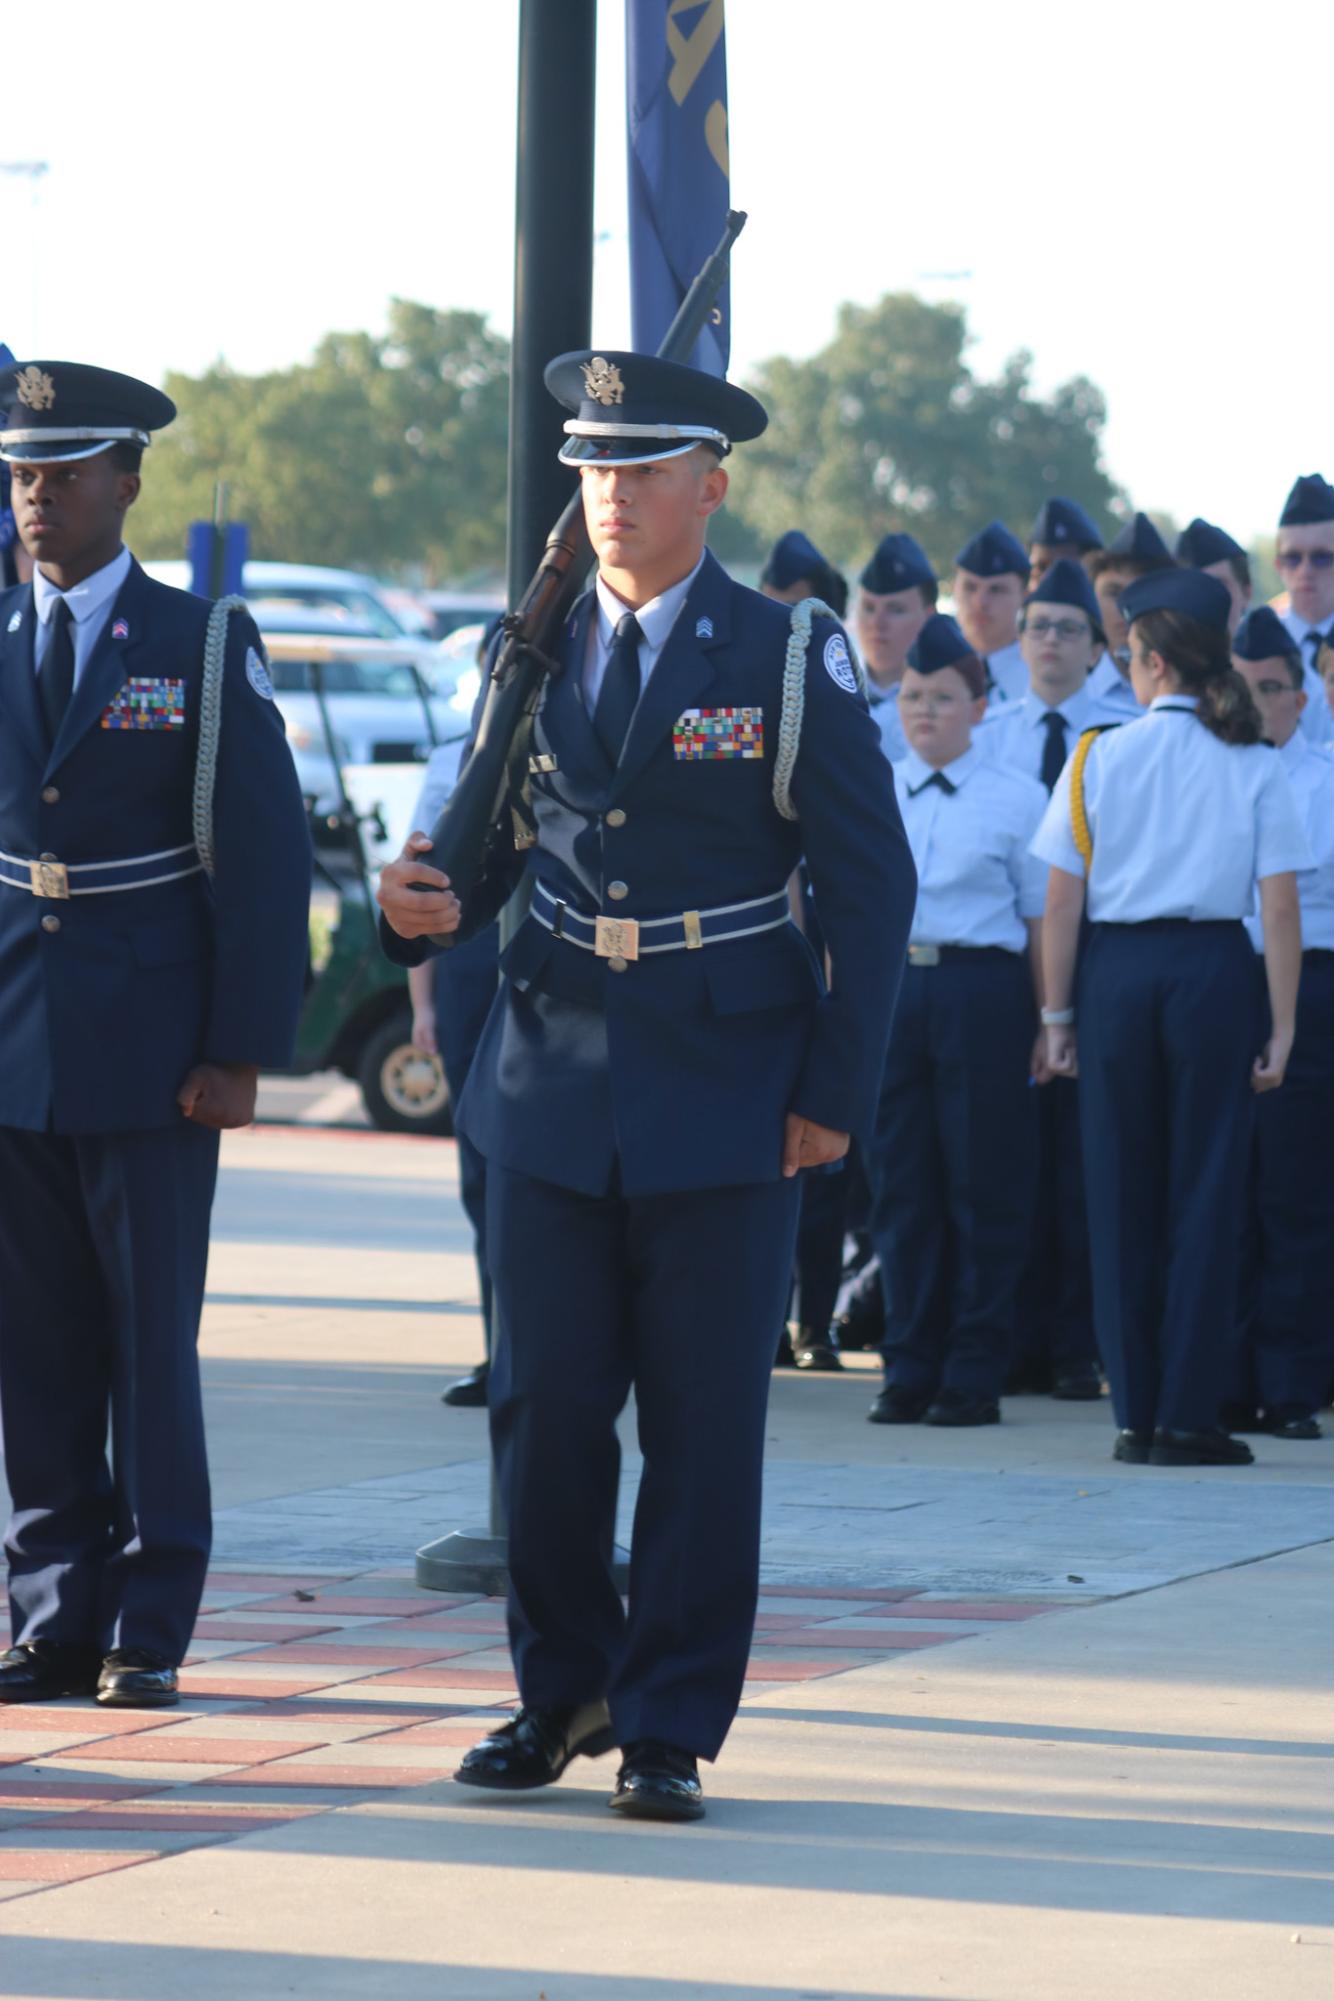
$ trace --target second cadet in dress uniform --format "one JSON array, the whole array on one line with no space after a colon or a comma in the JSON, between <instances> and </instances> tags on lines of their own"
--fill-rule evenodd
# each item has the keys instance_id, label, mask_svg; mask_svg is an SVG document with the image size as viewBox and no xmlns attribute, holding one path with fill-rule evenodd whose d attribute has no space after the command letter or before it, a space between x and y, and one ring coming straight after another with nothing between
<instances>
[{"instance_id":1,"label":"second cadet in dress uniform","mask_svg":"<svg viewBox=\"0 0 1334 2001\"><path fill-rule=\"evenodd\" d=\"M898 694L909 650L937 604L938 580L922 546L907 532L893 532L884 537L860 574L855 605L855 629L866 672L868 700L887 756L892 762L907 750L897 710Z\"/></svg>"},{"instance_id":2,"label":"second cadet in dress uniform","mask_svg":"<svg viewBox=\"0 0 1334 2001\"><path fill-rule=\"evenodd\" d=\"M28 1701L95 1690L103 1704L171 1704L202 1592L212 1528L196 1350L221 1130L250 1122L259 1068L289 1064L306 971L310 854L305 812L256 628L244 612L227 621L218 701L202 712L208 603L149 579L122 543L126 514L140 491L139 457L175 407L152 386L96 367L38 360L0 379L0 448L11 467L17 527L38 566L32 583L0 594L0 1300L0 1410L13 1512L7 1538L14 1645L0 1663L0 1701ZM211 811L198 784L214 768Z\"/></svg>"},{"instance_id":3,"label":"second cadet in dress uniform","mask_svg":"<svg viewBox=\"0 0 1334 2001\"><path fill-rule=\"evenodd\" d=\"M1063 496L1053 496L1042 504L1034 521L1029 538L1029 591L1035 590L1053 564L1064 558L1073 558L1081 563L1104 547L1103 538L1087 512L1076 502Z\"/></svg>"},{"instance_id":4,"label":"second cadet in dress uniform","mask_svg":"<svg viewBox=\"0 0 1334 2001\"><path fill-rule=\"evenodd\" d=\"M1018 620L1029 579L1029 554L1005 524L995 519L966 543L956 556L952 588L956 617L971 647L983 663L989 703L996 707L1021 698L1027 687L1027 671L1018 642Z\"/></svg>"},{"instance_id":5,"label":"second cadet in dress uniform","mask_svg":"<svg viewBox=\"0 0 1334 2001\"><path fill-rule=\"evenodd\" d=\"M1320 1437L1317 1414L1334 1383L1334 1080L1334 756L1310 743L1299 727L1306 700L1298 645L1268 605L1249 614L1233 638L1234 664L1252 690L1267 739L1276 746L1298 805L1315 865L1297 874L1303 950L1294 1042L1281 1090L1263 1095L1257 1102L1250 1192L1251 1229L1243 1298L1241 1364L1231 1395L1233 1429L1259 1429L1292 1441ZM1257 916L1246 923L1257 956L1263 952L1263 931Z\"/></svg>"},{"instance_id":6,"label":"second cadet in dress uniform","mask_svg":"<svg viewBox=\"0 0 1334 2001\"><path fill-rule=\"evenodd\" d=\"M1092 1303L1076 1080L1051 1077L1040 1049L1035 1072L1044 1087L1038 1096L1039 1180L1033 1215L1033 1249L1020 1297L1017 1344L1011 1381L1014 1388L1047 1391L1062 1400L1095 1400L1101 1393ZM1021 700L992 711L978 735L979 746L987 755L1037 781L1049 796L1083 732L1120 722L1120 713L1103 705L1089 692L1089 675L1104 650L1098 603L1084 566L1070 557L1057 558L1027 599L1021 621L1021 644L1030 674L1030 690Z\"/></svg>"},{"instance_id":7,"label":"second cadet in dress uniform","mask_svg":"<svg viewBox=\"0 0 1334 2001\"><path fill-rule=\"evenodd\" d=\"M1275 562L1288 588L1290 603L1283 621L1300 648L1307 699L1301 726L1304 734L1316 744L1327 744L1334 736L1334 717L1319 669L1322 645L1334 635L1334 488L1319 473L1298 478L1288 496L1279 519Z\"/></svg>"},{"instance_id":8,"label":"second cadet in dress uniform","mask_svg":"<svg viewBox=\"0 0 1334 2001\"><path fill-rule=\"evenodd\" d=\"M1090 677L1090 694L1126 721L1139 720L1141 708L1130 680L1128 627L1119 606L1122 594L1134 579L1176 567L1174 560L1156 526L1146 514L1136 512L1107 547L1090 555L1086 567L1094 584L1107 650Z\"/></svg>"},{"instance_id":9,"label":"second cadet in dress uniform","mask_svg":"<svg viewBox=\"0 0 1334 2001\"><path fill-rule=\"evenodd\" d=\"M704 548L707 523L724 499L730 442L759 434L766 414L745 392L699 372L638 354L563 355L547 368L547 384L570 411L564 456L579 467L598 579L570 617L536 723L532 795L538 838L461 913L464 928L484 922L526 872L532 911L502 958L503 981L458 1116L488 1162L488 1243L498 1314L490 1397L492 1436L509 1529L510 1637L523 1708L464 1758L460 1780L515 1791L553 1782L576 1755L623 1749L612 1805L632 1817L695 1818L703 1809L696 1761L718 1756L740 1698L756 1604L764 1421L774 1343L790 1281L800 1170L836 1160L870 1124L910 922L914 876L891 781L841 628L819 617L804 644L801 613L734 585ZM422 937L460 923L458 906L416 838L380 882L391 951L420 958ZM620 1468L615 1423L633 1388L644 1461L633 1535L628 1616L609 1567ZM829 988L788 912L787 881L805 856L834 973Z\"/></svg>"},{"instance_id":10,"label":"second cadet in dress uniform","mask_svg":"<svg viewBox=\"0 0 1334 2001\"><path fill-rule=\"evenodd\" d=\"M1027 1255L1036 1162L1036 1127L1029 1081L1036 1020L1034 964L1046 873L1028 851L1047 799L1041 785L983 755L970 736L986 709L983 667L954 620L934 614L910 653L899 701L910 750L894 767L895 783L919 878L904 984L885 1069L869 1171L873 1194L872 1229L885 1287L884 1388L869 1411L872 1422L966 1426L996 1422L1014 1335L1016 1293Z\"/></svg>"},{"instance_id":11,"label":"second cadet in dress uniform","mask_svg":"<svg viewBox=\"0 0 1334 2001\"><path fill-rule=\"evenodd\" d=\"M1139 579L1123 595L1134 688L1146 713L1136 722L1082 740L1056 787L1034 847L1050 869L1043 935L1048 1061L1058 1076L1078 1069L1097 1335L1118 1425L1115 1458L1170 1466L1250 1463L1250 1449L1218 1427L1231 1361L1253 1092L1281 1084L1292 1044L1301 947L1295 875L1311 858L1280 757L1264 743L1250 691L1230 667L1228 591L1216 579L1176 568ZM1251 949L1243 923L1259 881L1272 1028L1262 1047ZM1089 936L1078 950L1086 901Z\"/></svg>"}]
</instances>

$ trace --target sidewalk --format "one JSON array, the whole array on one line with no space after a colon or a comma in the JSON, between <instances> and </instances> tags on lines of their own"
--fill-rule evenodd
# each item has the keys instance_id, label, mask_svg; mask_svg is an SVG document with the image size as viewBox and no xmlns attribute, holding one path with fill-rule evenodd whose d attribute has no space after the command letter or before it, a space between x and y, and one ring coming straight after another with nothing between
<instances>
[{"instance_id":1,"label":"sidewalk","mask_svg":"<svg viewBox=\"0 0 1334 2001\"><path fill-rule=\"evenodd\" d=\"M875 1375L775 1380L762 1608L743 1715L707 1787L711 1814L696 1828L623 1827L603 1806L613 1763L578 1764L556 1790L520 1801L466 1793L447 1779L459 1751L514 1697L499 1604L417 1593L410 1566L418 1542L484 1521L486 1473L481 1415L439 1405L445 1370L475 1361L480 1337L449 1147L380 1136L267 1130L227 1141L204 1344L218 1514L215 1567L178 1711L102 1713L81 1702L0 1713L0 1995L152 2001L288 1995L570 2001L867 1996L883 2001L1096 2001L1129 1995L1307 2001L1334 1988L1334 1445L1261 1444L1256 1468L1201 1474L1114 1466L1106 1411L1017 1399L994 1432L886 1432L863 1422Z\"/></svg>"}]
</instances>

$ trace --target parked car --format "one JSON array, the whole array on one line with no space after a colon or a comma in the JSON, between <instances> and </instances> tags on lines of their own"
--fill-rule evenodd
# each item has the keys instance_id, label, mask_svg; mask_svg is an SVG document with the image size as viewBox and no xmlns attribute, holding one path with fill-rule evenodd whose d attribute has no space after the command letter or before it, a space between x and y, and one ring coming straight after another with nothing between
<instances>
[{"instance_id":1,"label":"parked car","mask_svg":"<svg viewBox=\"0 0 1334 2001\"><path fill-rule=\"evenodd\" d=\"M437 642L446 641L461 627L484 626L506 609L504 595L498 591L468 593L434 588L420 593L420 600L431 616L433 635Z\"/></svg>"}]
</instances>

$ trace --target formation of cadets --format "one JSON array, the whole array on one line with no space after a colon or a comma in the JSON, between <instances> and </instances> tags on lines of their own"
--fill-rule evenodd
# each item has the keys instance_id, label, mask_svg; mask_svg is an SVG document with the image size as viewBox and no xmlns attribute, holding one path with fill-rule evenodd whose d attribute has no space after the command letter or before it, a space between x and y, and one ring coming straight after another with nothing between
<instances>
[{"instance_id":1,"label":"formation of cadets","mask_svg":"<svg viewBox=\"0 0 1334 2001\"><path fill-rule=\"evenodd\" d=\"M869 1413L874 1423L967 1426L997 1422L1006 1390L1094 1400L1109 1384L1119 1460L1163 1464L1245 1464L1253 1454L1236 1432L1311 1440L1334 1389L1334 1164L1329 1147L1334 1081L1334 487L1317 474L1297 480L1282 510L1276 553L1290 608L1254 607L1247 552L1218 526L1196 518L1169 550L1150 518L1138 512L1108 547L1081 506L1057 497L1042 505L1026 546L997 521L964 544L949 582L955 617L936 610L940 578L910 533L887 534L861 572L849 617L918 872L918 898L872 1145L844 1174L807 1178L793 1306L779 1361L812 1370L840 1366L832 1320L847 1229L859 1230L878 1263L884 1384ZM842 610L843 579L800 531L772 549L761 588L791 603L811 593ZM806 929L819 949L819 912L806 899Z\"/></svg>"}]
</instances>

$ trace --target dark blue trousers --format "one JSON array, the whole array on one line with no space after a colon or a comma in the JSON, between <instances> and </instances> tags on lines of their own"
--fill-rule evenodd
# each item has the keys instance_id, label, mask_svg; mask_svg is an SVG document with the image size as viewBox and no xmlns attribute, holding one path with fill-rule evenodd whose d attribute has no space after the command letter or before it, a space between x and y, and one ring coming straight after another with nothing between
<instances>
[{"instance_id":1,"label":"dark blue trousers","mask_svg":"<svg viewBox=\"0 0 1334 2001\"><path fill-rule=\"evenodd\" d=\"M790 1279L799 1198L796 1180L644 1197L588 1196L490 1164L488 1174L488 1240L496 1286L497 1339L490 1384L491 1435L509 1531L511 1645L524 1704L565 1706L606 1695L619 1742L653 1736L709 1760L717 1756L741 1699L757 1600L764 1426L774 1342ZM621 1461L614 1423L634 1388L643 1471L634 1523L628 1616L609 1570Z\"/></svg>"},{"instance_id":2,"label":"dark blue trousers","mask_svg":"<svg viewBox=\"0 0 1334 2001\"><path fill-rule=\"evenodd\" d=\"M1079 1089L1075 1080L1055 1079L1037 1091L1038 1166L1028 1265L1020 1288L1015 1363L1020 1370L1064 1372L1096 1365L1097 1353L1093 1324L1092 1287L1080 1128Z\"/></svg>"},{"instance_id":3,"label":"dark blue trousers","mask_svg":"<svg viewBox=\"0 0 1334 2001\"><path fill-rule=\"evenodd\" d=\"M495 923L462 944L437 955L433 963L437 1043L453 1107L458 1107L485 1023L498 991L498 927ZM462 1133L456 1133L461 1201L473 1232L486 1350L490 1355L492 1343L492 1285L486 1253L486 1164L483 1156Z\"/></svg>"},{"instance_id":4,"label":"dark blue trousers","mask_svg":"<svg viewBox=\"0 0 1334 2001\"><path fill-rule=\"evenodd\" d=\"M1303 955L1294 1046L1282 1087L1255 1099L1250 1191L1250 1224L1243 1295L1241 1374L1235 1400L1288 1416L1311 1415L1329 1399L1334 1380L1334 951L1309 951Z\"/></svg>"},{"instance_id":5,"label":"dark blue trousers","mask_svg":"<svg viewBox=\"0 0 1334 2001\"><path fill-rule=\"evenodd\" d=\"M0 1128L0 1411L12 1512L6 1539L14 1640L44 1638L99 1647L143 1647L179 1663L185 1653L200 1602L211 1541L210 1496L197 1356L219 1135L182 1120L176 1128L73 1137Z\"/></svg>"},{"instance_id":6,"label":"dark blue trousers","mask_svg":"<svg viewBox=\"0 0 1334 2001\"><path fill-rule=\"evenodd\" d=\"M1118 1426L1142 1430L1163 1427L1191 1430L1214 1426L1231 1377L1252 1099L1249 1076L1260 1042L1252 948L1240 923L1113 925L1090 925L1078 980L1078 1029L1082 1125L1097 1335Z\"/></svg>"},{"instance_id":7,"label":"dark blue trousers","mask_svg":"<svg viewBox=\"0 0 1334 2001\"><path fill-rule=\"evenodd\" d=\"M943 1388L994 1398L1000 1395L1012 1347L1017 1290L1026 1260L1036 1167L1036 1111L1029 1083L1029 1062L1036 1025L1027 957L997 950L952 951L935 967L908 966L899 999L881 1091L870 1175L873 1193L872 1230L886 1291L886 1331L882 1352L888 1384L911 1394L930 1395Z\"/></svg>"}]
</instances>

